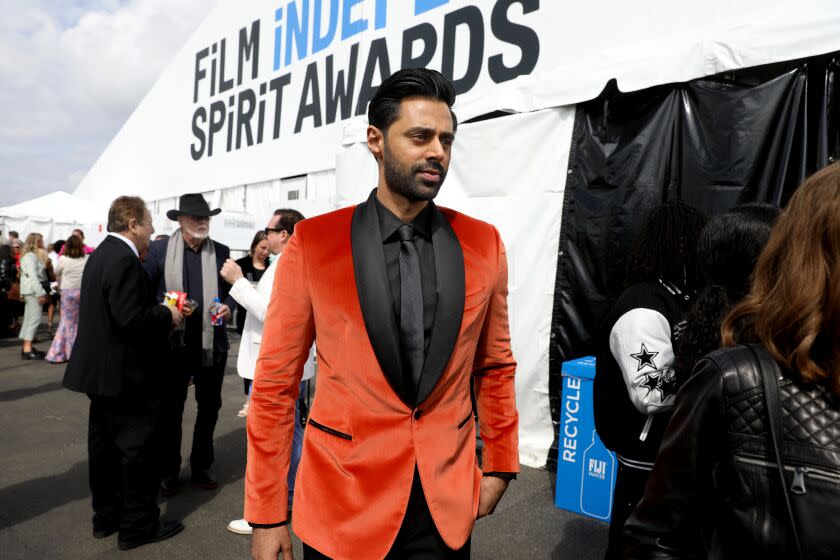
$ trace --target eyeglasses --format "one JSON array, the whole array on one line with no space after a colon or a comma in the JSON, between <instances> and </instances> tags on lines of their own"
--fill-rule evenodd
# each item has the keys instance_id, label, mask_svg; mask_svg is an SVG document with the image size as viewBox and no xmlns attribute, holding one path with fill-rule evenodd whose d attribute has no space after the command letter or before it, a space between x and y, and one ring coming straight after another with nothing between
<instances>
[{"instance_id":1,"label":"eyeglasses","mask_svg":"<svg viewBox=\"0 0 840 560\"><path fill-rule=\"evenodd\" d=\"M285 231L285 229L281 228L273 227L275 228L270 227L266 227L263 231L267 235L272 232L279 233L283 231Z\"/></svg>"}]
</instances>

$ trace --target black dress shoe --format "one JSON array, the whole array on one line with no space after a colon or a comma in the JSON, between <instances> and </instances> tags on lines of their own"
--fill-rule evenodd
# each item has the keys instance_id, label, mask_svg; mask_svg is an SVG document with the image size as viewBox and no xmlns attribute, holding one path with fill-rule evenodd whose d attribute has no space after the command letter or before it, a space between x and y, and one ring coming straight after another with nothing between
<instances>
[{"instance_id":1,"label":"black dress shoe","mask_svg":"<svg viewBox=\"0 0 840 560\"><path fill-rule=\"evenodd\" d=\"M21 351L21 355L23 360L41 360L45 358L45 353L34 349L33 349L28 352Z\"/></svg>"},{"instance_id":2,"label":"black dress shoe","mask_svg":"<svg viewBox=\"0 0 840 560\"><path fill-rule=\"evenodd\" d=\"M184 529L184 525L180 522L176 521L161 521L156 531L148 535L130 540L118 539L118 548L121 550L128 550L150 543L162 541L176 535Z\"/></svg>"},{"instance_id":3,"label":"black dress shoe","mask_svg":"<svg viewBox=\"0 0 840 560\"><path fill-rule=\"evenodd\" d=\"M94 526L92 534L94 538L100 539L108 537L115 533L119 530L119 526L110 526L98 527Z\"/></svg>"},{"instance_id":4,"label":"black dress shoe","mask_svg":"<svg viewBox=\"0 0 840 560\"><path fill-rule=\"evenodd\" d=\"M206 490L212 490L218 487L217 481L213 477L208 470L204 469L193 470L191 480L192 484Z\"/></svg>"},{"instance_id":5,"label":"black dress shoe","mask_svg":"<svg viewBox=\"0 0 840 560\"><path fill-rule=\"evenodd\" d=\"M177 477L168 477L161 479L159 489L160 487L160 495L167 497L173 496L177 494L179 490L179 481Z\"/></svg>"}]
</instances>

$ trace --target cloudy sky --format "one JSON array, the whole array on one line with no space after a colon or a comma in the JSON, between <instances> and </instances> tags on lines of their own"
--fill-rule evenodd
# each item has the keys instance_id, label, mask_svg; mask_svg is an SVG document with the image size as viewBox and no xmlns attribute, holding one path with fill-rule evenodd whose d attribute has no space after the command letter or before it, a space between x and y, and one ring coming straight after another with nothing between
<instances>
[{"instance_id":1,"label":"cloudy sky","mask_svg":"<svg viewBox=\"0 0 840 560\"><path fill-rule=\"evenodd\" d=\"M0 0L0 115L0 206L5 206L57 190L72 192L154 83L165 67L211 10L218 0Z\"/></svg>"}]
</instances>

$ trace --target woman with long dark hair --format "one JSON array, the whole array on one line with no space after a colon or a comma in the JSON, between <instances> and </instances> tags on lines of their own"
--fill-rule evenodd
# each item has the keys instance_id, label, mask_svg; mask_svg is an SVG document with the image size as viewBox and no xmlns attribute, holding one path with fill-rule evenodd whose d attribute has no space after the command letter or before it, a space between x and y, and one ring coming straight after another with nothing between
<instances>
[{"instance_id":1,"label":"woman with long dark hair","mask_svg":"<svg viewBox=\"0 0 840 560\"><path fill-rule=\"evenodd\" d=\"M702 271L708 282L705 288L699 293L685 319L686 326L675 349L674 369L678 386L682 385L690 376L697 361L706 354L719 348L721 342L720 331L724 317L731 307L743 299L749 290L749 281L757 260L769 239L774 224L780 212L779 207L762 203L750 203L737 206L728 212L711 219L702 231L698 245L698 256Z\"/></svg>"},{"instance_id":2,"label":"woman with long dark hair","mask_svg":"<svg viewBox=\"0 0 840 560\"><path fill-rule=\"evenodd\" d=\"M703 357L677 397L674 412L644 496L625 527L625 556L629 558L836 558L840 545L840 274L840 164L833 164L810 177L792 196L757 263L749 295L729 312L722 326L722 349Z\"/></svg>"},{"instance_id":3,"label":"woman with long dark hair","mask_svg":"<svg viewBox=\"0 0 840 560\"><path fill-rule=\"evenodd\" d=\"M82 276L88 257L81 239L74 235L69 237L64 246L64 252L58 259L55 271L59 283L61 303L61 312L59 325L51 346L46 356L47 361L55 363L65 362L70 359L78 328L80 293Z\"/></svg>"},{"instance_id":4,"label":"woman with long dark hair","mask_svg":"<svg viewBox=\"0 0 840 560\"><path fill-rule=\"evenodd\" d=\"M269 243L265 232L261 230L256 233L252 241L248 255L235 261L238 266L242 269L243 276L254 285L258 283L260 279L269 265ZM247 314L246 310L242 308L237 308L237 315L236 326L237 332L241 335L244 328L245 318Z\"/></svg>"}]
</instances>

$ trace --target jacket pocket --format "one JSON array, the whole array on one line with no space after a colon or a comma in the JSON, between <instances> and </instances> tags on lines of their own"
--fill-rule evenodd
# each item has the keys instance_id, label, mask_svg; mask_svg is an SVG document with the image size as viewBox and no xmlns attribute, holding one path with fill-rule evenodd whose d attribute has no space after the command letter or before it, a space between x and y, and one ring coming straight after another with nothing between
<instances>
[{"instance_id":1,"label":"jacket pocket","mask_svg":"<svg viewBox=\"0 0 840 560\"><path fill-rule=\"evenodd\" d=\"M472 411L470 411L469 415L460 422L457 427L459 430L465 426L473 417L474 416Z\"/></svg>"},{"instance_id":2,"label":"jacket pocket","mask_svg":"<svg viewBox=\"0 0 840 560\"><path fill-rule=\"evenodd\" d=\"M307 423L315 428L324 432L342 439L350 441L352 440L352 436L343 432L334 429L328 426L321 424L310 417L307 421Z\"/></svg>"},{"instance_id":3,"label":"jacket pocket","mask_svg":"<svg viewBox=\"0 0 840 560\"><path fill-rule=\"evenodd\" d=\"M809 479L832 485L835 487L840 487L840 472L807 465L799 465L783 464L784 472L791 474L792 480L789 488L790 492L796 495L803 495L807 493L807 486L806 481ZM763 469L767 469L772 472L778 469L777 463L754 457L737 454L734 457L734 462Z\"/></svg>"}]
</instances>

